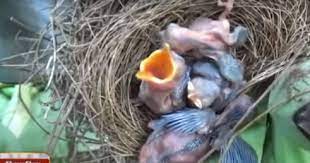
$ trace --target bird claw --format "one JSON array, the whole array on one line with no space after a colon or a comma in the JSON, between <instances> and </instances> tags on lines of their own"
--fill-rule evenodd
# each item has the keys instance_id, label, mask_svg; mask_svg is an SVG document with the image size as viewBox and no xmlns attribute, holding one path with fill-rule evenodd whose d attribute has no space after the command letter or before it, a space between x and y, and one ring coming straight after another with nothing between
<instances>
[{"instance_id":1,"label":"bird claw","mask_svg":"<svg viewBox=\"0 0 310 163\"><path fill-rule=\"evenodd\" d=\"M218 0L217 3L217 5L223 7L223 6L227 8L227 9L231 9L233 6L234 0L228 0L225 2L221 1L223 0Z\"/></svg>"},{"instance_id":2,"label":"bird claw","mask_svg":"<svg viewBox=\"0 0 310 163\"><path fill-rule=\"evenodd\" d=\"M223 13L218 17L221 19L226 19L227 16L231 11L233 7L234 0L228 0L225 2L221 1L223 0L218 0L217 5L223 7L225 7L225 9Z\"/></svg>"}]
</instances>

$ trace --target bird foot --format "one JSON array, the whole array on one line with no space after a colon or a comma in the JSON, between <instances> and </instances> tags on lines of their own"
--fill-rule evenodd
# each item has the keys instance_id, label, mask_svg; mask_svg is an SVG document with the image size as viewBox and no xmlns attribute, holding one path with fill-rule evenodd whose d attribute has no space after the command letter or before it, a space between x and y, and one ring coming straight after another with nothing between
<instances>
[{"instance_id":1,"label":"bird foot","mask_svg":"<svg viewBox=\"0 0 310 163\"><path fill-rule=\"evenodd\" d=\"M233 7L234 0L226 0L226 2L223 2L223 0L218 0L218 1L217 5L221 7L225 7L225 10L224 11L219 17L220 20L225 19L226 19L226 18L231 11Z\"/></svg>"}]
</instances>

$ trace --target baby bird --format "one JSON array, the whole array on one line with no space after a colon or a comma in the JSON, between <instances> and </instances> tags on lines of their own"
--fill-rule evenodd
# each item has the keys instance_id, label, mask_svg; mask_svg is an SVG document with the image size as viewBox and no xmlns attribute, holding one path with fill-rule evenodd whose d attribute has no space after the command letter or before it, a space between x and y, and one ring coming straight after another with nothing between
<instances>
[{"instance_id":1,"label":"baby bird","mask_svg":"<svg viewBox=\"0 0 310 163\"><path fill-rule=\"evenodd\" d=\"M210 34L215 33L219 35L218 39L220 39L225 45L223 45L220 49L220 45L218 48L214 48L212 49L222 50L226 50L228 46L239 46L245 43L248 37L248 29L240 25L236 26L233 30L233 32L230 32L230 24L228 20L227 19L213 20L209 18L197 18L189 27L189 29L204 34Z\"/></svg>"},{"instance_id":2,"label":"baby bird","mask_svg":"<svg viewBox=\"0 0 310 163\"><path fill-rule=\"evenodd\" d=\"M149 143L144 144L140 151L139 158L139 163L197 163L202 156L208 151L209 147L207 143L205 135L191 134L184 135L174 132L166 132L156 139Z\"/></svg>"},{"instance_id":3,"label":"baby bird","mask_svg":"<svg viewBox=\"0 0 310 163\"><path fill-rule=\"evenodd\" d=\"M163 42L166 42L170 44L172 49L178 53L183 54L187 52L196 48L207 48L207 47L219 49L223 49L225 45L222 42L219 38L219 34L215 33L206 34L202 34L201 32L194 31L184 27L182 27L176 24L172 23L170 23L167 27L167 29L159 33L161 37Z\"/></svg>"},{"instance_id":4,"label":"baby bird","mask_svg":"<svg viewBox=\"0 0 310 163\"><path fill-rule=\"evenodd\" d=\"M170 44L172 49L178 53L183 54L192 50L201 48L205 49L226 50L231 46L239 46L243 44L246 40L248 36L248 31L245 27L237 26L231 34L230 29L230 25L228 19L218 20L214 20L207 18L198 18L191 24L189 28L182 27L174 23L170 23L167 27L167 29L160 32L158 32L163 42L166 42Z\"/></svg>"},{"instance_id":5,"label":"baby bird","mask_svg":"<svg viewBox=\"0 0 310 163\"><path fill-rule=\"evenodd\" d=\"M140 162L144 162L148 161L152 162L160 162L164 160L167 162L175 162L171 160L177 160L181 157L184 162L196 162L201 159L203 155L212 147L221 152L222 163L257 163L257 157L255 151L244 141L239 137L235 138L229 148L226 148L229 139L233 134L231 130L236 123L245 113L250 104L249 98L246 96L242 96L235 100L226 108L224 116L216 117L215 113L210 109L200 110L192 108L187 108L171 113L162 115L158 120L151 121L149 126L154 130L143 147L140 154ZM192 145L185 145L185 142ZM202 148L205 149L201 151Z\"/></svg>"},{"instance_id":6,"label":"baby bird","mask_svg":"<svg viewBox=\"0 0 310 163\"><path fill-rule=\"evenodd\" d=\"M207 49L208 53L204 52L202 53L207 55L205 56L213 59L217 67L217 69L220 74L219 76L222 77L222 80L219 80L216 78L212 80L218 81L217 84L220 85L221 91L219 96L214 101L212 105L212 109L219 113L223 110L226 103L237 96L239 92L244 86L246 82L244 79L244 67L240 61L228 53L221 51L216 51L208 50ZM213 72L208 68L202 67L200 72L209 72L207 71ZM199 92L200 90L198 89L193 90ZM194 70L198 68L193 67L193 71Z\"/></svg>"},{"instance_id":7,"label":"baby bird","mask_svg":"<svg viewBox=\"0 0 310 163\"><path fill-rule=\"evenodd\" d=\"M231 130L244 115L248 110L248 109L253 103L249 96L245 95L241 95L237 97L237 98L233 100L226 106L224 111L219 115L217 117L215 113L212 109L208 108L202 110L193 108L185 108L172 113L161 115L160 119L151 121L149 125L150 128L154 129L154 134L158 130L164 129L168 131L172 131L185 134L199 133L200 134L207 134L212 131L213 136L215 133L221 137L222 132L225 135ZM254 116L253 112L250 116Z\"/></svg>"},{"instance_id":8,"label":"baby bird","mask_svg":"<svg viewBox=\"0 0 310 163\"><path fill-rule=\"evenodd\" d=\"M188 93L187 97L196 107L200 108L200 109L209 107L215 100L217 98L220 96L221 90L220 86L214 81L210 80L200 77L196 77L189 82L188 85L187 89Z\"/></svg>"},{"instance_id":9,"label":"baby bird","mask_svg":"<svg viewBox=\"0 0 310 163\"><path fill-rule=\"evenodd\" d=\"M186 87L189 80L189 69L186 65L184 59L174 52L170 50L170 44L165 44L163 48L155 51L148 57L141 62L139 71L136 73L136 77L141 80L142 80L138 96L153 112L158 114L167 113L179 108L185 105L183 98Z\"/></svg>"},{"instance_id":10,"label":"baby bird","mask_svg":"<svg viewBox=\"0 0 310 163\"><path fill-rule=\"evenodd\" d=\"M212 122L215 118L215 113L210 110L201 110L190 108L185 108L175 112L162 115L160 119L151 121L149 127L153 129L152 133L149 137L147 141L143 146L140 152L139 161L141 163L159 163L163 162L176 163L197 163L206 152L209 148L207 138L205 135L199 134L198 130L207 130L208 124Z\"/></svg>"},{"instance_id":11,"label":"baby bird","mask_svg":"<svg viewBox=\"0 0 310 163\"><path fill-rule=\"evenodd\" d=\"M216 65L210 61L199 61L194 63L192 67L191 77L192 79L188 84L187 90L188 92L187 98L197 107L200 108L206 108L211 107L215 112L219 113L223 110L222 104L226 101L233 97L236 92L232 87L231 89L231 84L222 76L217 65Z\"/></svg>"}]
</instances>

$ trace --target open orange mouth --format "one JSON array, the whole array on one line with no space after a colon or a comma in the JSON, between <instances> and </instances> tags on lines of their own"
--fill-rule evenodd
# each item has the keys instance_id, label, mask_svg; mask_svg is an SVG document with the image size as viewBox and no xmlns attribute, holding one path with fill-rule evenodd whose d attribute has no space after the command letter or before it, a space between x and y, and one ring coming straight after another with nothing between
<instances>
[{"instance_id":1,"label":"open orange mouth","mask_svg":"<svg viewBox=\"0 0 310 163\"><path fill-rule=\"evenodd\" d=\"M136 77L141 80L148 81L159 84L164 83L166 83L172 80L173 80L174 77L176 73L176 66L172 57L172 56L169 44L165 44L163 48L155 51L148 57L141 62L140 66L140 70L136 73Z\"/></svg>"}]
</instances>

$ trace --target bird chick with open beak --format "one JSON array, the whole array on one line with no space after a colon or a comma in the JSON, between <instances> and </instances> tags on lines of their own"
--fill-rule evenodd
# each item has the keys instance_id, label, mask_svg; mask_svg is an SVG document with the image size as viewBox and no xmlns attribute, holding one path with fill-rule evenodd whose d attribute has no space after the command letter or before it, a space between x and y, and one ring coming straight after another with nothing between
<instances>
[{"instance_id":1,"label":"bird chick with open beak","mask_svg":"<svg viewBox=\"0 0 310 163\"><path fill-rule=\"evenodd\" d=\"M167 113L179 108L185 105L183 98L184 96L184 92L187 86L187 82L189 81L189 67L185 64L185 60L176 53L171 50L169 44L165 44L163 48L155 51L148 57L141 62L139 71L136 73L136 77L142 81L140 87L139 93L139 97L153 112L158 114Z\"/></svg>"},{"instance_id":2,"label":"bird chick with open beak","mask_svg":"<svg viewBox=\"0 0 310 163\"><path fill-rule=\"evenodd\" d=\"M162 115L160 119L151 121L149 127L153 129L152 133L149 137L147 141L143 146L140 152L139 161L141 163L160 163L164 162L171 163L194 163L198 162L204 154L208 151L209 147L207 137L198 133L200 129L205 130L209 123L211 123L215 118L215 113L210 110L201 110L190 108L186 108L175 112Z\"/></svg>"}]
</instances>

